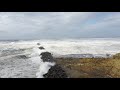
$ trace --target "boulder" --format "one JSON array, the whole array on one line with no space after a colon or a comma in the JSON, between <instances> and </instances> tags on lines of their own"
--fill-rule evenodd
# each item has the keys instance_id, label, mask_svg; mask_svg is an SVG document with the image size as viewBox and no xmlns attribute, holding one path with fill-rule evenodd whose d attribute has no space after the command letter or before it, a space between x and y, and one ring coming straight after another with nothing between
<instances>
[{"instance_id":1,"label":"boulder","mask_svg":"<svg viewBox=\"0 0 120 90\"><path fill-rule=\"evenodd\" d=\"M47 74L43 75L45 79L46 78L67 78L67 74L66 73L61 67L61 65L60 67L57 63L56 65L51 67L48 72Z\"/></svg>"},{"instance_id":2,"label":"boulder","mask_svg":"<svg viewBox=\"0 0 120 90\"><path fill-rule=\"evenodd\" d=\"M45 48L41 46L42 47L39 47L40 50L45 49Z\"/></svg>"},{"instance_id":3,"label":"boulder","mask_svg":"<svg viewBox=\"0 0 120 90\"><path fill-rule=\"evenodd\" d=\"M52 66L47 73L43 75L45 79L46 78L67 78L67 74L66 73L63 69L59 64L55 64L57 65ZM55 62L55 61L51 53L49 52L43 52L39 55L41 55L41 60L42 58L43 62Z\"/></svg>"},{"instance_id":4,"label":"boulder","mask_svg":"<svg viewBox=\"0 0 120 90\"><path fill-rule=\"evenodd\" d=\"M43 62L54 62L54 59L51 53L47 52L44 52L40 54L41 56L42 61L43 59Z\"/></svg>"},{"instance_id":5,"label":"boulder","mask_svg":"<svg viewBox=\"0 0 120 90\"><path fill-rule=\"evenodd\" d=\"M37 45L40 45L40 43L37 43Z\"/></svg>"}]
</instances>

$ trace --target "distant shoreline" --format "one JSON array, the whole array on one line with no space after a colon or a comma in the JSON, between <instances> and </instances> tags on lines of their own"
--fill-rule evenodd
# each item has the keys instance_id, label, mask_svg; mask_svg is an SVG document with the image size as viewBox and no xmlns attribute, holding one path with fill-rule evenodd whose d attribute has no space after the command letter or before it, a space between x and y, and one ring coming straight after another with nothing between
<instances>
[{"instance_id":1,"label":"distant shoreline","mask_svg":"<svg viewBox=\"0 0 120 90\"><path fill-rule=\"evenodd\" d=\"M92 37L88 38L90 37L83 38L85 37L81 38L60 38L62 39L58 38L48 38L34 39L3 39L5 40L1 39L0 41L26 41L39 40L79 40L84 39L82 40L87 39L120 39L120 37L107 37L109 38L102 37L98 37L94 38L96 37L90 38Z\"/></svg>"},{"instance_id":2,"label":"distant shoreline","mask_svg":"<svg viewBox=\"0 0 120 90\"><path fill-rule=\"evenodd\" d=\"M68 54L68 55L54 56L54 58L73 58L77 59L78 57L78 59L83 58L110 58L114 55L110 54Z\"/></svg>"}]
</instances>

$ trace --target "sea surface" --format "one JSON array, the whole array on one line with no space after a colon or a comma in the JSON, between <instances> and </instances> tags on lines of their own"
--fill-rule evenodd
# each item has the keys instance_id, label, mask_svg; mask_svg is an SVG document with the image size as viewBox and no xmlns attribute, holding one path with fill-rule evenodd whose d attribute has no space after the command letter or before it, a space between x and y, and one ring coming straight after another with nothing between
<instances>
[{"instance_id":1,"label":"sea surface","mask_svg":"<svg viewBox=\"0 0 120 90\"><path fill-rule=\"evenodd\" d=\"M66 39L58 40L60 39L54 40L15 40L1 40L0 43L0 78L37 78L36 73L40 72L39 71L40 63L39 58L40 60L39 54L40 54L37 43L40 43L40 46L42 46L46 49L45 50L52 53L54 57L71 57L75 58L98 57L109 57L115 54L120 52L120 38L84 38L80 39Z\"/></svg>"}]
</instances>

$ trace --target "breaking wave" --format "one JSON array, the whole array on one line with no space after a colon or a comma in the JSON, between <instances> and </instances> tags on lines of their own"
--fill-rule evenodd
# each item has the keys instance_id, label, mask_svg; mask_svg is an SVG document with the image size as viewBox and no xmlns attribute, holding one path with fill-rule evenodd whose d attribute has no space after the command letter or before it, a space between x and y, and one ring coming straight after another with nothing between
<instances>
[{"instance_id":1,"label":"breaking wave","mask_svg":"<svg viewBox=\"0 0 120 90\"><path fill-rule=\"evenodd\" d=\"M36 47L36 43L38 42L46 48L46 50L52 53L54 54L52 55L60 55L77 54L114 54L120 52L120 39L89 39L91 40L87 39L82 39L78 40L39 40L27 41L11 42L0 42L0 55L5 52L6 52L6 55L11 49L11 51L14 55L14 49L16 53L19 53L18 50L22 52L31 53L31 50Z\"/></svg>"},{"instance_id":2,"label":"breaking wave","mask_svg":"<svg viewBox=\"0 0 120 90\"><path fill-rule=\"evenodd\" d=\"M39 66L38 72L36 73L36 77L39 78L44 78L43 75L46 74L51 67L52 66L56 65L55 64L54 62L43 62L42 58L41 60L41 55L39 55L43 52L46 52L46 50L41 50L37 47L33 48L33 53L29 56L31 57L30 60L34 61L32 62L38 64Z\"/></svg>"},{"instance_id":3,"label":"breaking wave","mask_svg":"<svg viewBox=\"0 0 120 90\"><path fill-rule=\"evenodd\" d=\"M71 56L76 57L91 57L96 56L105 57L107 53L108 54L112 55L120 52L120 39L116 38L118 39L89 39L69 40L71 39L67 40L40 40L22 41L0 41L0 77L32 77L43 78L43 75L47 73L50 68L56 64L52 62L43 62L40 55L42 52L46 52L47 51L53 54L54 57L67 57ZM45 48L44 50L40 50L38 47L37 43L39 43ZM24 73L26 74L23 74Z\"/></svg>"}]
</instances>

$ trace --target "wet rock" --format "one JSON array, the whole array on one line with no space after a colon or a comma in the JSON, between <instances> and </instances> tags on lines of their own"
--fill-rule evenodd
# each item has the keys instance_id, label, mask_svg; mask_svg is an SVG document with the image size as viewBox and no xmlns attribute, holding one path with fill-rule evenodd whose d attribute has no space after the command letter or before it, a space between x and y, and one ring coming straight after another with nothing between
<instances>
[{"instance_id":1,"label":"wet rock","mask_svg":"<svg viewBox=\"0 0 120 90\"><path fill-rule=\"evenodd\" d=\"M39 47L40 50L45 49L45 48L41 46L42 47Z\"/></svg>"},{"instance_id":2,"label":"wet rock","mask_svg":"<svg viewBox=\"0 0 120 90\"><path fill-rule=\"evenodd\" d=\"M47 73L43 75L45 79L46 78L67 78L67 74L66 73L60 65L56 64L57 65L52 66ZM51 53L49 52L43 52L39 55L41 55L41 60L42 58L43 62L55 62L55 61Z\"/></svg>"},{"instance_id":3,"label":"wet rock","mask_svg":"<svg viewBox=\"0 0 120 90\"><path fill-rule=\"evenodd\" d=\"M48 72L47 74L43 75L45 79L46 78L67 78L67 74L66 73L61 67L62 66L60 66L56 64L56 65L51 67Z\"/></svg>"},{"instance_id":4,"label":"wet rock","mask_svg":"<svg viewBox=\"0 0 120 90\"><path fill-rule=\"evenodd\" d=\"M44 61L42 62L54 62L54 59L51 53L47 52L44 52L39 55L43 56L40 58Z\"/></svg>"},{"instance_id":5,"label":"wet rock","mask_svg":"<svg viewBox=\"0 0 120 90\"><path fill-rule=\"evenodd\" d=\"M110 54L106 54L106 56L108 59L111 55Z\"/></svg>"},{"instance_id":6,"label":"wet rock","mask_svg":"<svg viewBox=\"0 0 120 90\"><path fill-rule=\"evenodd\" d=\"M40 43L37 43L37 45L40 45Z\"/></svg>"}]
</instances>

